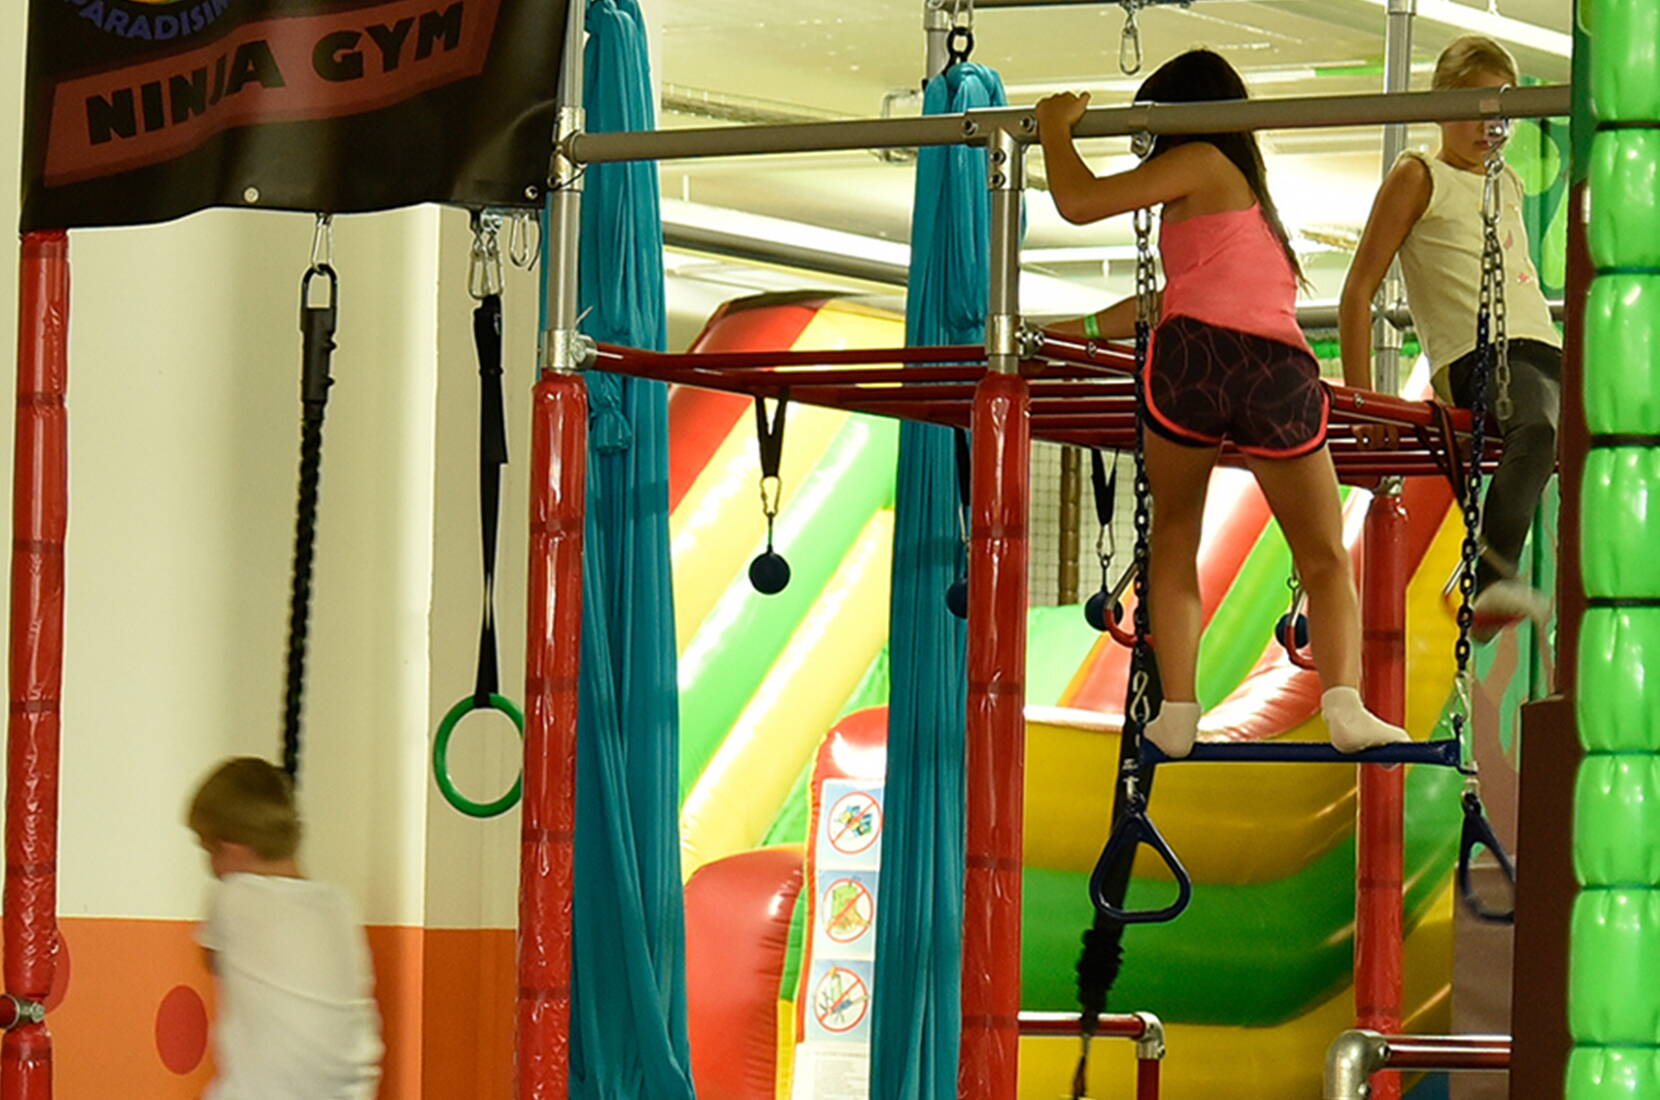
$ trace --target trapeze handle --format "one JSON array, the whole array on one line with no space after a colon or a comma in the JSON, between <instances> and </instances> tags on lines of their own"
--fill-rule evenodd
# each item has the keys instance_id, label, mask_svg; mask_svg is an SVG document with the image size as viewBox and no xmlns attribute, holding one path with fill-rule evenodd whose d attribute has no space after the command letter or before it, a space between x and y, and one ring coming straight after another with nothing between
<instances>
[{"instance_id":1,"label":"trapeze handle","mask_svg":"<svg viewBox=\"0 0 1660 1100\"><path fill-rule=\"evenodd\" d=\"M1457 873L1458 888L1464 905L1472 915L1486 922L1509 925L1514 923L1515 907L1516 872L1514 863L1497 836L1486 816L1479 794L1468 789L1462 796L1464 815ZM1475 890L1471 881L1473 858L1477 847L1484 847L1493 854L1508 885L1512 900L1509 910L1492 910L1487 908Z\"/></svg>"},{"instance_id":2,"label":"trapeze handle","mask_svg":"<svg viewBox=\"0 0 1660 1100\"><path fill-rule=\"evenodd\" d=\"M1165 923L1175 919L1185 911L1192 899L1193 885L1189 873L1147 814L1144 804L1139 799L1130 805L1116 826L1091 875L1090 890L1093 904L1107 918L1125 924ZM1107 893L1114 869L1123 860L1133 859L1136 847L1145 845L1156 853L1172 873L1177 887L1177 895L1171 904L1161 909L1131 910L1114 903Z\"/></svg>"}]
</instances>

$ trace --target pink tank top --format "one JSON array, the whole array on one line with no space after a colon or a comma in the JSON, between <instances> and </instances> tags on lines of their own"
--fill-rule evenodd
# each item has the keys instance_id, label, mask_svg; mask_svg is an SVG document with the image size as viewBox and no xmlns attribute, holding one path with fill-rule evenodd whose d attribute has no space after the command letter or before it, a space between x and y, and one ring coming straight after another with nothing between
<instances>
[{"instance_id":1,"label":"pink tank top","mask_svg":"<svg viewBox=\"0 0 1660 1100\"><path fill-rule=\"evenodd\" d=\"M1247 209L1194 216L1177 222L1161 222L1159 245L1166 279L1160 320L1179 316L1272 339L1294 346L1309 349L1296 315L1297 281L1281 244L1257 204Z\"/></svg>"}]
</instances>

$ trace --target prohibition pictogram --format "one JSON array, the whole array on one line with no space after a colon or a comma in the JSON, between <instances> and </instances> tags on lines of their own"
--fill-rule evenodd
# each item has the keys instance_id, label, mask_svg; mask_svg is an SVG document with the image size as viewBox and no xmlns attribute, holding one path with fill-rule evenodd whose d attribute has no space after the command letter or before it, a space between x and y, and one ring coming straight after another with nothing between
<instances>
[{"instance_id":1,"label":"prohibition pictogram","mask_svg":"<svg viewBox=\"0 0 1660 1100\"><path fill-rule=\"evenodd\" d=\"M874 917L875 903L869 888L857 879L843 877L831 882L825 891L821 910L825 914L824 929L829 939L840 944L852 943L864 937L871 929Z\"/></svg>"},{"instance_id":2,"label":"prohibition pictogram","mask_svg":"<svg viewBox=\"0 0 1660 1100\"><path fill-rule=\"evenodd\" d=\"M880 835L882 824L881 808L874 796L864 791L853 791L839 798L830 808L827 826L830 843L835 850L845 855L857 855L868 851L876 842Z\"/></svg>"},{"instance_id":3,"label":"prohibition pictogram","mask_svg":"<svg viewBox=\"0 0 1660 1100\"><path fill-rule=\"evenodd\" d=\"M843 1033L851 1031L861 1023L868 1011L870 998L867 985L859 975L846 968L832 966L821 978L815 990L813 1003L815 1015L820 1025L830 1032Z\"/></svg>"}]
</instances>

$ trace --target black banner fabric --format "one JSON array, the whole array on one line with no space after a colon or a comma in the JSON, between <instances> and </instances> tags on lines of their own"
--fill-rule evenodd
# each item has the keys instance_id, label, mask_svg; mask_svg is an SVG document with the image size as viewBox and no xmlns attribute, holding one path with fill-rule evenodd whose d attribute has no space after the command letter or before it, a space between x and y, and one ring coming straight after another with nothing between
<instances>
[{"instance_id":1,"label":"black banner fabric","mask_svg":"<svg viewBox=\"0 0 1660 1100\"><path fill-rule=\"evenodd\" d=\"M23 182L23 230L157 223L212 206L347 213L439 202L475 207L539 204L549 168L567 3L571 0L30 0Z\"/></svg>"}]
</instances>

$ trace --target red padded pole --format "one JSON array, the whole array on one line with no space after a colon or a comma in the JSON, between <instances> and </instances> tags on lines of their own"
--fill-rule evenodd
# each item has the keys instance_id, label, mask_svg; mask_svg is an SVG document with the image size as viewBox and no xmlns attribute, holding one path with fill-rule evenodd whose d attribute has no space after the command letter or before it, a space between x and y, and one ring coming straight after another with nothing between
<instances>
[{"instance_id":1,"label":"red padded pole","mask_svg":"<svg viewBox=\"0 0 1660 1100\"><path fill-rule=\"evenodd\" d=\"M1030 422L1028 384L1017 375L988 373L978 385L972 418L972 501L968 580L970 586L967 665L967 821L962 1003L963 1022L958 1096L978 1100L1016 1096L1020 995L1022 814L1024 770L1024 680L1026 640Z\"/></svg>"},{"instance_id":2,"label":"red padded pole","mask_svg":"<svg viewBox=\"0 0 1660 1100\"><path fill-rule=\"evenodd\" d=\"M1403 768L1361 767L1359 778L1355 958L1356 1026L1389 1034L1399 1032L1403 976L1404 772ZM1405 721L1405 593L1407 585L1407 512L1399 494L1378 492L1371 502L1365 524L1362 583L1362 690L1367 704L1380 718L1399 725ZM1376 1100L1400 1100L1400 1075L1386 1072L1374 1075L1372 1097Z\"/></svg>"},{"instance_id":3,"label":"red padded pole","mask_svg":"<svg viewBox=\"0 0 1660 1100\"><path fill-rule=\"evenodd\" d=\"M571 984L578 691L582 626L582 565L585 507L588 401L584 381L575 374L546 372L534 392L533 411L525 746L518 943L519 967L516 1061L518 1100L564 1100L568 1093Z\"/></svg>"},{"instance_id":4,"label":"red padded pole","mask_svg":"<svg viewBox=\"0 0 1660 1100\"><path fill-rule=\"evenodd\" d=\"M51 988L58 946L56 899L61 681L63 664L64 548L67 514L67 413L66 409L69 265L66 231L27 233L22 240L14 473L11 598L10 704L4 882L4 972L6 991L25 1002L43 1004ZM50 1100L52 1093L52 1042L47 1025L35 1021L8 1031L0 1045L0 1094L11 1100Z\"/></svg>"}]
</instances>

